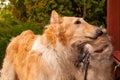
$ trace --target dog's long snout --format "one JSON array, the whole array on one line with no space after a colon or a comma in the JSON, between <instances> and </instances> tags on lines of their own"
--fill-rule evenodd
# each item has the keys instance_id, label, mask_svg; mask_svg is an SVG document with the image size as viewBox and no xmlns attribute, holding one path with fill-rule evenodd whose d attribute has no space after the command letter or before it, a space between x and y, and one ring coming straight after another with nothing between
<instances>
[{"instance_id":1,"label":"dog's long snout","mask_svg":"<svg viewBox=\"0 0 120 80\"><path fill-rule=\"evenodd\" d=\"M101 36L103 33L104 32L100 29L97 29L96 32L96 37Z\"/></svg>"}]
</instances>

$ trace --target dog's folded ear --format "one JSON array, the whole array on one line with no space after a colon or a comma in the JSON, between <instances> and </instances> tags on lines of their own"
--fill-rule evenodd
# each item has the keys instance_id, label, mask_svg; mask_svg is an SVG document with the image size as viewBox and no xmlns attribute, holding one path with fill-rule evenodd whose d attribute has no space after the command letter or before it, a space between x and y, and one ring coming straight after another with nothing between
<instances>
[{"instance_id":1,"label":"dog's folded ear","mask_svg":"<svg viewBox=\"0 0 120 80\"><path fill-rule=\"evenodd\" d=\"M59 23L59 15L58 14L54 9L51 14L50 23Z\"/></svg>"}]
</instances>

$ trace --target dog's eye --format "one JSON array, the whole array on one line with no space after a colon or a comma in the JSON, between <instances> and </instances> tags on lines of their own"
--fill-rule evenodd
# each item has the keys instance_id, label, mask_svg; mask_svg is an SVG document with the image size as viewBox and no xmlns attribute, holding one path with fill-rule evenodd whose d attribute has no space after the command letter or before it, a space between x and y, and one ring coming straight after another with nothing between
<instances>
[{"instance_id":1,"label":"dog's eye","mask_svg":"<svg viewBox=\"0 0 120 80\"><path fill-rule=\"evenodd\" d=\"M74 24L81 24L81 21L77 20L77 22L76 20Z\"/></svg>"}]
</instances>

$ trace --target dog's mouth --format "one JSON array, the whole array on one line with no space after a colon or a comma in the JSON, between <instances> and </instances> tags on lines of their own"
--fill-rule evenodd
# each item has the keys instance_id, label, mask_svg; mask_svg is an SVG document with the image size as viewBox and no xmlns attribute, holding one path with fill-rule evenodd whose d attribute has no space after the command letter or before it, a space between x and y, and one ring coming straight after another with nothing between
<instances>
[{"instance_id":1,"label":"dog's mouth","mask_svg":"<svg viewBox=\"0 0 120 80\"><path fill-rule=\"evenodd\" d=\"M102 53L108 46L109 45L105 45L101 47L99 47L93 51L96 53Z\"/></svg>"}]
</instances>

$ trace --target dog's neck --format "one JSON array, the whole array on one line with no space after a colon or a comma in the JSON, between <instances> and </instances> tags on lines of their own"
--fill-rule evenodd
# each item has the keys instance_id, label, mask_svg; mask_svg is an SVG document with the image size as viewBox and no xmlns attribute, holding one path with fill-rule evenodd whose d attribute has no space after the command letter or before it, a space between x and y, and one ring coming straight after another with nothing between
<instances>
[{"instance_id":1,"label":"dog's neck","mask_svg":"<svg viewBox=\"0 0 120 80\"><path fill-rule=\"evenodd\" d=\"M73 79L74 77L72 72L76 72L73 70L75 70L74 63L71 61L75 59L75 54L71 52L70 47L64 47L62 44L58 43L54 46L56 47L52 46L50 46L48 42L48 44L46 44L47 41L45 36L43 34L40 38L40 36L37 36L36 42L35 40L33 47L32 48L33 51L38 51L40 54L41 52L42 58L48 66L49 70L51 70L50 76L52 76L55 78L53 79L60 80L75 80Z\"/></svg>"}]
</instances>

